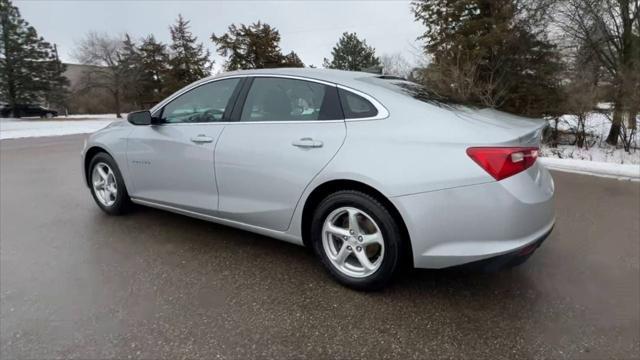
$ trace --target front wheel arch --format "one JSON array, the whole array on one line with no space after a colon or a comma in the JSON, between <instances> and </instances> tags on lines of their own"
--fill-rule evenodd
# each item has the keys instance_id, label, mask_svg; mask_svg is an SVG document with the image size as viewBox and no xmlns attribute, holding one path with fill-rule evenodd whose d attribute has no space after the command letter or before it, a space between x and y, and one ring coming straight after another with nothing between
<instances>
[{"instance_id":1,"label":"front wheel arch","mask_svg":"<svg viewBox=\"0 0 640 360\"><path fill-rule=\"evenodd\" d=\"M332 180L324 183L318 186L310 193L305 202L302 214L301 229L302 239L305 246L311 248L311 224L314 212L318 205L329 195L338 191L345 190L353 190L361 192L373 197L387 208L399 226L403 237L404 253L407 259L403 259L403 263L413 267L413 255L409 232L403 219L399 211L387 197L375 188L359 181L342 179L340 180Z\"/></svg>"},{"instance_id":2,"label":"front wheel arch","mask_svg":"<svg viewBox=\"0 0 640 360\"><path fill-rule=\"evenodd\" d=\"M104 153L114 158L113 155L103 148L98 146L94 146L86 150L84 158L84 171L85 183L87 187L90 187L90 181L89 166L92 160L96 155L100 153Z\"/></svg>"}]
</instances>

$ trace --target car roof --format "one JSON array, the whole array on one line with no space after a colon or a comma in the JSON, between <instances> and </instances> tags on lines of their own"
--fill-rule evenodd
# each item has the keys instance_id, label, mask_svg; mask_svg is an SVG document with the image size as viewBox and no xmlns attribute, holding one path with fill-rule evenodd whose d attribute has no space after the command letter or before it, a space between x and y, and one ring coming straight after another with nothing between
<instances>
[{"instance_id":1,"label":"car roof","mask_svg":"<svg viewBox=\"0 0 640 360\"><path fill-rule=\"evenodd\" d=\"M378 74L364 72L329 69L309 68L271 68L269 69L262 69L242 70L226 72L210 77L211 78L218 78L235 75L273 75L296 76L309 78L347 86L357 86L363 84L359 81L364 78L381 76Z\"/></svg>"}]
</instances>

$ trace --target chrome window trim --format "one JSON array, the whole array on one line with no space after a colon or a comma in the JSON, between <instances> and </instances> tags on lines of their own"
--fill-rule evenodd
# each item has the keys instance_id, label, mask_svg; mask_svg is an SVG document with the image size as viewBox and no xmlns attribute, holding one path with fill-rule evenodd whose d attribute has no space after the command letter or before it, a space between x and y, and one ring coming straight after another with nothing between
<instances>
[{"instance_id":1,"label":"chrome window trim","mask_svg":"<svg viewBox=\"0 0 640 360\"><path fill-rule=\"evenodd\" d=\"M181 95L198 87L209 83L228 79L237 78L254 77L252 78L261 77L272 77L293 79L313 82L335 87L337 84L317 79L291 75L269 74L234 74L215 78L206 78L198 81L189 86L186 87L171 95L150 109L150 112L153 113L160 109L170 102Z\"/></svg>"},{"instance_id":2,"label":"chrome window trim","mask_svg":"<svg viewBox=\"0 0 640 360\"><path fill-rule=\"evenodd\" d=\"M238 121L216 122L205 122L183 123L177 123L155 124L150 126L181 126L204 125L233 125L256 124L302 124L325 123L343 123L346 121L342 119L338 119L336 120L297 120L275 121L244 121L246 122ZM361 119L353 119L356 120L363 120Z\"/></svg>"},{"instance_id":3,"label":"chrome window trim","mask_svg":"<svg viewBox=\"0 0 640 360\"><path fill-rule=\"evenodd\" d=\"M280 123L284 124L307 123L322 123L333 122L356 121L379 120L389 117L389 111L375 98L363 92L343 85L309 77L290 75L261 73L259 74L236 74L213 78L205 78L173 94L154 106L150 111L152 114L161 109L167 104L183 94L198 87L212 82L235 78L241 78L250 77L254 78L261 77L271 77L292 79L313 82L329 86L333 86L353 93L364 98L373 104L379 113L376 116L363 118L350 118L331 120L299 120L277 121L250 121L245 122L239 121L213 122L185 123L159 124L153 126L195 125L210 124L224 124L228 125L235 124L255 124Z\"/></svg>"}]
</instances>

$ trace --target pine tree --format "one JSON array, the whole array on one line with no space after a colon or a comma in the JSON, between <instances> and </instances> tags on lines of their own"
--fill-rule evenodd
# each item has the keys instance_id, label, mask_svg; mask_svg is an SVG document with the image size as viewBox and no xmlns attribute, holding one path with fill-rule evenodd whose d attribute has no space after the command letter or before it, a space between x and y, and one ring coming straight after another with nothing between
<instances>
[{"instance_id":1,"label":"pine tree","mask_svg":"<svg viewBox=\"0 0 640 360\"><path fill-rule=\"evenodd\" d=\"M375 49L367 44L365 40L360 40L355 33L344 32L338 42L332 49L332 60L324 59L324 67L334 69L348 70L355 71L359 71L376 68L380 66L380 62L379 58L375 56Z\"/></svg>"},{"instance_id":2,"label":"pine tree","mask_svg":"<svg viewBox=\"0 0 640 360\"><path fill-rule=\"evenodd\" d=\"M557 111L560 99L560 72L562 68L559 52L547 38L546 23L549 1L481 0L417 0L412 3L415 18L426 26L426 31L421 37L425 42L425 51L433 61L422 73L422 80L434 91L455 101L497 108L516 113L534 116L551 115Z\"/></svg>"},{"instance_id":3,"label":"pine tree","mask_svg":"<svg viewBox=\"0 0 640 360\"><path fill-rule=\"evenodd\" d=\"M217 46L219 55L229 58L225 64L225 69L229 71L233 70L284 67L304 67L304 63L300 59L293 51L286 56L282 54L279 44L281 38L278 30L265 23L258 22L248 26L241 23L239 27L234 24L230 25L227 32L220 36L212 34L211 39Z\"/></svg>"},{"instance_id":4,"label":"pine tree","mask_svg":"<svg viewBox=\"0 0 640 360\"><path fill-rule=\"evenodd\" d=\"M171 51L169 75L169 87L172 92L184 86L209 75L211 69L212 63L209 58L210 54L204 47L202 43L197 43L197 38L189 30L189 22L179 15L176 24L170 28L172 42L170 46Z\"/></svg>"},{"instance_id":5,"label":"pine tree","mask_svg":"<svg viewBox=\"0 0 640 360\"><path fill-rule=\"evenodd\" d=\"M57 104L62 103L63 90L67 83L62 75L64 68L57 57L55 48L38 36L37 31L22 18L17 7L13 6L9 0L0 0L0 81L0 96L12 106L19 104L32 103L56 99ZM60 93L54 95L55 90Z\"/></svg>"},{"instance_id":6,"label":"pine tree","mask_svg":"<svg viewBox=\"0 0 640 360\"><path fill-rule=\"evenodd\" d=\"M143 70L142 69L142 59L140 51L135 43L127 33L126 33L120 50L118 56L118 66L121 67L123 90L123 98L131 100L136 108L141 108L144 95L141 82Z\"/></svg>"},{"instance_id":7,"label":"pine tree","mask_svg":"<svg viewBox=\"0 0 640 360\"><path fill-rule=\"evenodd\" d=\"M145 100L149 102L157 102L162 96L166 95L166 86L169 56L166 45L157 41L153 35L150 35L142 41L140 48L141 63L142 67L141 82L142 90L145 95Z\"/></svg>"},{"instance_id":8,"label":"pine tree","mask_svg":"<svg viewBox=\"0 0 640 360\"><path fill-rule=\"evenodd\" d=\"M294 51L292 51L288 54L283 56L283 59L281 65L283 67L304 67L305 65L299 57Z\"/></svg>"},{"instance_id":9,"label":"pine tree","mask_svg":"<svg viewBox=\"0 0 640 360\"><path fill-rule=\"evenodd\" d=\"M49 59L46 63L44 77L47 84L42 96L45 102L47 107L57 108L59 109L66 108L69 95L69 79L63 75L67 66L61 62L58 55L57 47L55 44L51 46L47 43L47 48L50 49L49 54Z\"/></svg>"}]
</instances>

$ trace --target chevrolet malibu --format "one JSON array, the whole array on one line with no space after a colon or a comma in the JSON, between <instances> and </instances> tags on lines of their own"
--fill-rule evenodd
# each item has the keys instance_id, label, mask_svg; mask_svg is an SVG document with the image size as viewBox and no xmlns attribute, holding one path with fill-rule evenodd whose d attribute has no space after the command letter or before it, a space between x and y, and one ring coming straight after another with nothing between
<instances>
[{"instance_id":1,"label":"chevrolet malibu","mask_svg":"<svg viewBox=\"0 0 640 360\"><path fill-rule=\"evenodd\" d=\"M530 256L551 231L554 224L554 184L549 172L536 161L543 122L495 111L452 104L419 85L397 78L366 73L313 69L270 69L227 73L198 81L173 94L150 110L128 114L128 122L116 122L89 137L81 154L84 178L97 205L108 214L123 214L133 202L238 228L312 248L329 274L341 283L359 290L381 289L404 267L435 268L466 266L473 268L496 269L520 264Z\"/></svg>"}]
</instances>

